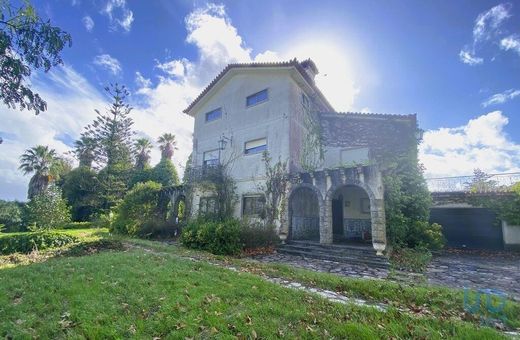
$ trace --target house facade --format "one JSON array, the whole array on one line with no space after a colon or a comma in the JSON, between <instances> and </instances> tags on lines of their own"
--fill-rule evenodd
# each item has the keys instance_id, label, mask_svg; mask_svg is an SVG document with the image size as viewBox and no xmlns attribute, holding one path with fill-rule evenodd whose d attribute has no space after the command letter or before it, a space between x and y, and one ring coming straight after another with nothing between
<instances>
[{"instance_id":1,"label":"house facade","mask_svg":"<svg viewBox=\"0 0 520 340\"><path fill-rule=\"evenodd\" d=\"M310 59L300 62L295 59L287 62L266 63L230 64L212 81L184 112L194 118L193 150L190 167L202 169L217 165L224 165L236 184L237 203L233 207L236 218L260 218L265 201L261 188L266 178L263 154L266 150L272 159L286 162L290 180L283 204L283 214L278 223L278 231L281 239L318 241L322 243L351 242L371 243L379 254L386 248L386 233L384 207L384 189L382 175L382 159L390 153L406 152L411 140L416 141L416 115L385 115L335 112L313 80L319 69ZM191 215L209 212L216 207L211 191L195 190L190 200Z\"/></svg>"}]
</instances>

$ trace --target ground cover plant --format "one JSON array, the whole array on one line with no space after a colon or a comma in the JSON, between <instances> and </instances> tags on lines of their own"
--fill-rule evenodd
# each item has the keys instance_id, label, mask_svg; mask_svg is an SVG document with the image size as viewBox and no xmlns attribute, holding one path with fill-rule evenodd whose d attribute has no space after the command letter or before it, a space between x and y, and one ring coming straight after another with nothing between
<instances>
[{"instance_id":1,"label":"ground cover plant","mask_svg":"<svg viewBox=\"0 0 520 340\"><path fill-rule=\"evenodd\" d=\"M187 251L177 247L165 246L149 241L136 241L125 239L127 251L114 250L87 256L55 258L39 263L0 270L0 311L4 317L0 321L0 336L57 338L70 337L105 338L138 337L152 338L219 337L270 338L274 337L309 338L317 337L356 338L406 338L415 337L502 338L499 333L489 328L481 328L474 323L448 318L409 315L394 308L381 312L369 307L336 304L314 295L281 287L266 281L257 275L249 272L234 271L200 261L188 261L182 254ZM335 276L327 274L322 276L322 281L326 282Z\"/></svg>"}]
</instances>

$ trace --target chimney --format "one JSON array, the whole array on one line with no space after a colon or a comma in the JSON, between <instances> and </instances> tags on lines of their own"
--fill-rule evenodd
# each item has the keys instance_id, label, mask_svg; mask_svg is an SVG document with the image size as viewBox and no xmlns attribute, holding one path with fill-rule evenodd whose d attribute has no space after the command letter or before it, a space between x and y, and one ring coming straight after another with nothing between
<instances>
[{"instance_id":1,"label":"chimney","mask_svg":"<svg viewBox=\"0 0 520 340\"><path fill-rule=\"evenodd\" d=\"M301 62L300 64L304 69L311 79L314 80L315 76L320 73L319 72L314 62L309 58Z\"/></svg>"}]
</instances>

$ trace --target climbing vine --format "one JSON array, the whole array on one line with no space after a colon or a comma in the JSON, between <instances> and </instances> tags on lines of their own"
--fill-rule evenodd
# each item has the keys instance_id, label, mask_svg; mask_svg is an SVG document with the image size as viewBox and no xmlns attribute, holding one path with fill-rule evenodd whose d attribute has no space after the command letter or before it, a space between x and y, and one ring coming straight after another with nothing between
<instances>
[{"instance_id":1,"label":"climbing vine","mask_svg":"<svg viewBox=\"0 0 520 340\"><path fill-rule=\"evenodd\" d=\"M321 127L317 119L315 119L308 106L303 105L303 120L304 128L307 133L302 141L302 147L300 157L300 164L305 171L314 171L321 165L324 159L325 152L321 138L322 134Z\"/></svg>"},{"instance_id":2,"label":"climbing vine","mask_svg":"<svg viewBox=\"0 0 520 340\"><path fill-rule=\"evenodd\" d=\"M266 201L265 209L266 213L266 224L273 227L277 221L282 222L285 210L287 190L289 178L287 171L287 161L282 161L280 159L275 163L273 163L272 159L267 151L265 151L262 158L265 166L265 177L266 175L265 183L260 186L261 189L264 193Z\"/></svg>"}]
</instances>

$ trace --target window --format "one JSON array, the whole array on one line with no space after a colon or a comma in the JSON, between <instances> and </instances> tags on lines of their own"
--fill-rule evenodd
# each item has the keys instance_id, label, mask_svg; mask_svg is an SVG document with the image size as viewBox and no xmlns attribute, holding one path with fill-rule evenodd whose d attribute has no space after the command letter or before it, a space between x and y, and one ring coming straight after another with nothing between
<instances>
[{"instance_id":1,"label":"window","mask_svg":"<svg viewBox=\"0 0 520 340\"><path fill-rule=\"evenodd\" d=\"M219 153L217 148L216 150L212 150L210 151L204 152L203 157L203 165L218 165L219 163Z\"/></svg>"},{"instance_id":2,"label":"window","mask_svg":"<svg viewBox=\"0 0 520 340\"><path fill-rule=\"evenodd\" d=\"M267 149L267 142L266 138L262 138L260 139L253 140L245 143L245 154L253 154L262 152Z\"/></svg>"},{"instance_id":3,"label":"window","mask_svg":"<svg viewBox=\"0 0 520 340\"><path fill-rule=\"evenodd\" d=\"M199 215L216 214L217 212L217 201L216 197L201 197L199 203Z\"/></svg>"},{"instance_id":4,"label":"window","mask_svg":"<svg viewBox=\"0 0 520 340\"><path fill-rule=\"evenodd\" d=\"M353 148L341 150L341 163L347 165L364 164L368 163L369 159L369 149L365 147L360 147L362 148Z\"/></svg>"},{"instance_id":5,"label":"window","mask_svg":"<svg viewBox=\"0 0 520 340\"><path fill-rule=\"evenodd\" d=\"M246 98L246 106L249 107L257 104L267 100L268 98L268 94L267 89L261 91L251 95Z\"/></svg>"},{"instance_id":6,"label":"window","mask_svg":"<svg viewBox=\"0 0 520 340\"><path fill-rule=\"evenodd\" d=\"M222 114L222 110L223 109L219 108L212 111L206 113L205 116L206 122L210 122L221 118Z\"/></svg>"},{"instance_id":7,"label":"window","mask_svg":"<svg viewBox=\"0 0 520 340\"><path fill-rule=\"evenodd\" d=\"M265 197L261 195L257 195L253 196L243 196L243 216L262 217L265 213Z\"/></svg>"}]
</instances>

